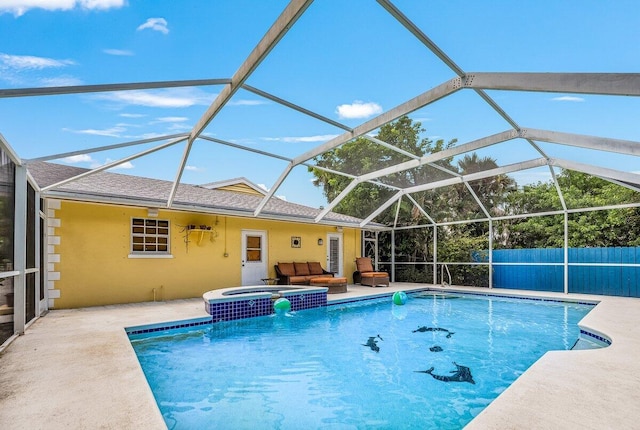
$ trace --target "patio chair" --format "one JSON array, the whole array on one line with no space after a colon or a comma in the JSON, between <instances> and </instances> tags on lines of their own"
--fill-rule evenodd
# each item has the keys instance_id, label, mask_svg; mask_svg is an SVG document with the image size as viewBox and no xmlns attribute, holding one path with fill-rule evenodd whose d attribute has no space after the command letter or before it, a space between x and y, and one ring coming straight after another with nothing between
<instances>
[{"instance_id":1,"label":"patio chair","mask_svg":"<svg viewBox=\"0 0 640 430\"><path fill-rule=\"evenodd\" d=\"M371 259L367 257L356 258L356 266L357 270L354 274L354 282L373 287L382 286L389 287L389 276L387 272L378 272L374 270Z\"/></svg>"}]
</instances>

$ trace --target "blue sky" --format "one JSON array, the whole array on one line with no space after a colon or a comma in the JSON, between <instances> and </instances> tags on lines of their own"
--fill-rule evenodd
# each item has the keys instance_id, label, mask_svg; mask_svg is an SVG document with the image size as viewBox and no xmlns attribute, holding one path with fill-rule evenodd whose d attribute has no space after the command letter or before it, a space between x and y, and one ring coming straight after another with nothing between
<instances>
[{"instance_id":1,"label":"blue sky","mask_svg":"<svg viewBox=\"0 0 640 430\"><path fill-rule=\"evenodd\" d=\"M128 0L0 0L0 89L231 77L282 11L286 1ZM344 124L352 128L456 76L375 1L316 0L246 83ZM635 1L428 1L398 0L394 4L467 72L638 72L640 68L640 9ZM29 158L189 131L223 87L210 87L0 99L0 132L21 157ZM640 141L640 99L627 97L488 91L489 95L521 126L533 128ZM205 135L292 158L342 133L340 129L305 116L241 89L205 130ZM410 114L426 128L425 137L466 142L509 129L509 125L472 92L462 91ZM243 176L268 188L274 184L287 163L203 141L195 142L182 181L197 184ZM131 162L117 170L122 173L174 180L184 145L180 145ZM637 158L541 143L548 155L628 171L640 171ZM313 187L305 167L297 167L276 193L291 201L316 207L326 204L320 189ZM521 140L480 151L502 165L540 156ZM153 146L142 146L80 156L60 162L86 167L101 165ZM548 179L548 170L540 169L517 175L520 182Z\"/></svg>"}]
</instances>

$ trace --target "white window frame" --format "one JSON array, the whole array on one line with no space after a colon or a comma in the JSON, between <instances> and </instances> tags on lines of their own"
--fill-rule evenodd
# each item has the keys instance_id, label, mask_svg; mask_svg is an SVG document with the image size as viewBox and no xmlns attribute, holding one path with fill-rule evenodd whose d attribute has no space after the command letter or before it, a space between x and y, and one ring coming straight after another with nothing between
<instances>
[{"instance_id":1,"label":"white window frame","mask_svg":"<svg viewBox=\"0 0 640 430\"><path fill-rule=\"evenodd\" d=\"M130 249L129 258L172 258L171 251L171 224L169 220L163 219L139 217L132 217L130 221ZM166 243L158 243L160 238L166 239ZM166 245L166 250L158 250L158 247ZM166 228L166 233L158 230ZM156 248L153 250L147 250L151 246ZM142 224L136 223L142 220ZM162 224L166 222L166 227Z\"/></svg>"}]
</instances>

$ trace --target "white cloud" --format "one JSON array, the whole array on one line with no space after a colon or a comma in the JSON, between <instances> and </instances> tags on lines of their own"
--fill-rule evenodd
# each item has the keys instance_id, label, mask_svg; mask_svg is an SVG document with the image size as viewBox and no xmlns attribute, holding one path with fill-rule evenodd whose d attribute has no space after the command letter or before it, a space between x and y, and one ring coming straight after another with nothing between
<instances>
[{"instance_id":1,"label":"white cloud","mask_svg":"<svg viewBox=\"0 0 640 430\"><path fill-rule=\"evenodd\" d=\"M548 171L524 170L526 171L514 172L509 175L517 182L518 186L521 186L533 184L540 182L546 182L552 179Z\"/></svg>"},{"instance_id":2,"label":"white cloud","mask_svg":"<svg viewBox=\"0 0 640 430\"><path fill-rule=\"evenodd\" d=\"M131 104L144 106L157 107L186 107L191 106L195 103L191 99L183 97L170 96L141 91L130 91L117 94L114 95L114 98L120 101Z\"/></svg>"},{"instance_id":3,"label":"white cloud","mask_svg":"<svg viewBox=\"0 0 640 430\"><path fill-rule=\"evenodd\" d=\"M117 137L121 137L123 132L127 129L121 126L120 126L117 126L106 129L91 129L75 130L67 128L63 128L63 131L66 131L78 134L85 134L102 136Z\"/></svg>"},{"instance_id":4,"label":"white cloud","mask_svg":"<svg viewBox=\"0 0 640 430\"><path fill-rule=\"evenodd\" d=\"M179 117L175 116L173 117L163 117L157 118L155 122L153 123L164 122L181 122L188 121L188 118L186 117Z\"/></svg>"},{"instance_id":5,"label":"white cloud","mask_svg":"<svg viewBox=\"0 0 640 430\"><path fill-rule=\"evenodd\" d=\"M195 166L187 165L185 166L185 170L190 171L199 172L197 171L202 171L205 169L201 168Z\"/></svg>"},{"instance_id":6,"label":"white cloud","mask_svg":"<svg viewBox=\"0 0 640 430\"><path fill-rule=\"evenodd\" d=\"M260 184L262 183L258 184L255 184L260 188L261 188L267 192L269 192L270 189L264 184ZM275 197L284 201L288 201L287 200L286 196L282 195L276 195L273 197Z\"/></svg>"},{"instance_id":7,"label":"white cloud","mask_svg":"<svg viewBox=\"0 0 640 430\"><path fill-rule=\"evenodd\" d=\"M69 164L73 164L87 162L94 162L94 161L90 155L86 154L79 154L81 155L76 155L64 158L63 161Z\"/></svg>"},{"instance_id":8,"label":"white cloud","mask_svg":"<svg viewBox=\"0 0 640 430\"><path fill-rule=\"evenodd\" d=\"M113 162L114 160L107 158L105 162L101 162L92 158L89 154L81 154L64 158L63 161L69 164L86 163L90 163L90 168L95 168L100 167ZM122 164L111 168L114 169L131 169L135 166L130 162L126 162Z\"/></svg>"},{"instance_id":9,"label":"white cloud","mask_svg":"<svg viewBox=\"0 0 640 430\"><path fill-rule=\"evenodd\" d=\"M143 127L141 126L143 125L129 123L123 122L121 122L116 124L116 127L119 127L127 129L132 127L137 128Z\"/></svg>"},{"instance_id":10,"label":"white cloud","mask_svg":"<svg viewBox=\"0 0 640 430\"><path fill-rule=\"evenodd\" d=\"M134 54L133 52L128 50L114 49L104 49L103 52L109 55L120 56L133 56Z\"/></svg>"},{"instance_id":11,"label":"white cloud","mask_svg":"<svg viewBox=\"0 0 640 430\"><path fill-rule=\"evenodd\" d=\"M135 166L129 161L128 161L116 166L115 166L110 169L133 169ZM102 165L108 164L114 162L112 161L115 161L108 158L107 159ZM100 167L100 165L96 166L91 166L94 167Z\"/></svg>"},{"instance_id":12,"label":"white cloud","mask_svg":"<svg viewBox=\"0 0 640 430\"><path fill-rule=\"evenodd\" d=\"M59 68L77 64L72 60L61 60L43 57L20 55L11 55L3 53L0 53L0 69L4 68L16 70L40 70L50 68Z\"/></svg>"},{"instance_id":13,"label":"white cloud","mask_svg":"<svg viewBox=\"0 0 640 430\"><path fill-rule=\"evenodd\" d=\"M100 162L95 160L94 159L92 163L89 167L93 169L104 166L105 165L114 162L115 160L108 158L103 162ZM106 170L127 169L133 169L135 166L129 161L128 161Z\"/></svg>"},{"instance_id":14,"label":"white cloud","mask_svg":"<svg viewBox=\"0 0 640 430\"><path fill-rule=\"evenodd\" d=\"M268 102L261 100L252 100L242 99L240 100L235 101L231 101L227 104L229 105L240 106L250 106L263 105L268 104Z\"/></svg>"},{"instance_id":15,"label":"white cloud","mask_svg":"<svg viewBox=\"0 0 640 430\"><path fill-rule=\"evenodd\" d=\"M168 130L173 131L178 131L191 130L192 128L192 126L185 124L174 123L167 127Z\"/></svg>"},{"instance_id":16,"label":"white cloud","mask_svg":"<svg viewBox=\"0 0 640 430\"><path fill-rule=\"evenodd\" d=\"M157 138L158 137L164 136L167 134L165 133L150 132L148 133L144 133L138 136L134 136L134 138L145 139Z\"/></svg>"},{"instance_id":17,"label":"white cloud","mask_svg":"<svg viewBox=\"0 0 640 430\"><path fill-rule=\"evenodd\" d=\"M41 86L50 87L75 86L83 84L83 81L77 78L70 76L58 76L60 77L44 78L40 78Z\"/></svg>"},{"instance_id":18,"label":"white cloud","mask_svg":"<svg viewBox=\"0 0 640 430\"><path fill-rule=\"evenodd\" d=\"M190 119L187 117L171 116L173 117L160 117L153 121L149 121L149 125L166 124L167 130L174 131L180 131L189 130L193 127L187 124L183 124Z\"/></svg>"},{"instance_id":19,"label":"white cloud","mask_svg":"<svg viewBox=\"0 0 640 430\"><path fill-rule=\"evenodd\" d=\"M152 107L167 108L179 108L190 107L196 105L210 105L215 95L193 88L172 88L163 90L149 91L144 91L138 90L107 93L93 96L97 99L107 100L121 104Z\"/></svg>"},{"instance_id":20,"label":"white cloud","mask_svg":"<svg viewBox=\"0 0 640 430\"><path fill-rule=\"evenodd\" d=\"M19 86L60 86L81 85L82 83L79 79L67 75L63 75L58 77L43 77L38 75L44 70L55 70L64 68L70 66L76 65L75 61L67 59L60 59L23 55L12 55L0 52L0 80Z\"/></svg>"},{"instance_id":21,"label":"white cloud","mask_svg":"<svg viewBox=\"0 0 640 430\"><path fill-rule=\"evenodd\" d=\"M126 113L122 113L118 115L126 118L140 118L145 117L148 115L140 114Z\"/></svg>"},{"instance_id":22,"label":"white cloud","mask_svg":"<svg viewBox=\"0 0 640 430\"><path fill-rule=\"evenodd\" d=\"M17 16L21 16L29 10L36 8L44 9L48 11L60 10L65 11L73 9L77 7L86 10L103 10L122 7L125 3L125 0L0 0L0 13L10 12Z\"/></svg>"},{"instance_id":23,"label":"white cloud","mask_svg":"<svg viewBox=\"0 0 640 430\"><path fill-rule=\"evenodd\" d=\"M562 96L558 97L555 97L550 100L556 101L560 101L577 102L583 102L586 100L585 99L581 97L571 96Z\"/></svg>"},{"instance_id":24,"label":"white cloud","mask_svg":"<svg viewBox=\"0 0 640 430\"><path fill-rule=\"evenodd\" d=\"M351 104L343 104L336 107L336 112L340 118L345 119L351 119L366 118L383 112L382 108L379 104L372 102L364 102L356 100Z\"/></svg>"},{"instance_id":25,"label":"white cloud","mask_svg":"<svg viewBox=\"0 0 640 430\"><path fill-rule=\"evenodd\" d=\"M288 143L311 142L324 142L333 139L338 135L332 134L328 135L303 136L293 137L274 137L276 138L266 137L262 138L262 140L271 141L279 141Z\"/></svg>"},{"instance_id":26,"label":"white cloud","mask_svg":"<svg viewBox=\"0 0 640 430\"><path fill-rule=\"evenodd\" d=\"M164 34L168 34L169 30L167 26L168 25L167 21L163 18L148 18L146 22L137 27L137 30L140 31L145 29L149 29L160 32Z\"/></svg>"}]
</instances>

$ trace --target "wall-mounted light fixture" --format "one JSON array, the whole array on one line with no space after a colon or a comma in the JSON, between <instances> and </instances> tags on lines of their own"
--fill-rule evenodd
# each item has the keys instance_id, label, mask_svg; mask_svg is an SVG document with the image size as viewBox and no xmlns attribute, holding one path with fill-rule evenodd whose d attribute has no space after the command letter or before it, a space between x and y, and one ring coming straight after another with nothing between
<instances>
[{"instance_id":1,"label":"wall-mounted light fixture","mask_svg":"<svg viewBox=\"0 0 640 430\"><path fill-rule=\"evenodd\" d=\"M317 243L320 246L324 245L323 244L323 240L322 238L318 238Z\"/></svg>"},{"instance_id":2,"label":"wall-mounted light fixture","mask_svg":"<svg viewBox=\"0 0 640 430\"><path fill-rule=\"evenodd\" d=\"M158 209L156 208L148 208L148 217L157 217L158 215Z\"/></svg>"},{"instance_id":3,"label":"wall-mounted light fixture","mask_svg":"<svg viewBox=\"0 0 640 430\"><path fill-rule=\"evenodd\" d=\"M293 236L291 238L291 247L294 248L301 248L301 237Z\"/></svg>"}]
</instances>

